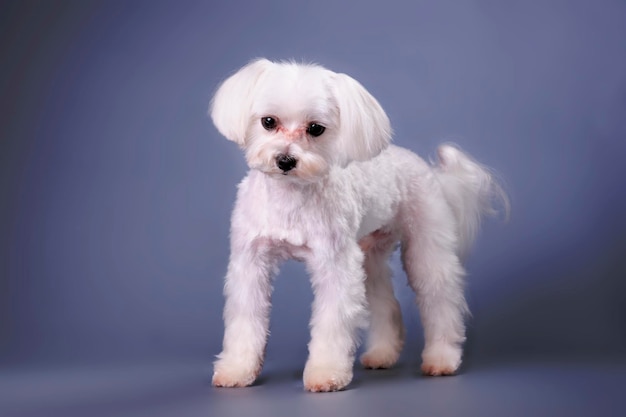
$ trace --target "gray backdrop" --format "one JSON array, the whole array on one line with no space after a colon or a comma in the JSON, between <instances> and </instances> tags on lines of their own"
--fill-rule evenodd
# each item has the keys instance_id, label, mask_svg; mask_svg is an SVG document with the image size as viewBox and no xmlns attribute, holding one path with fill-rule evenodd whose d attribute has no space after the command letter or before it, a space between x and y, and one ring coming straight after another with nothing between
<instances>
[{"instance_id":1,"label":"gray backdrop","mask_svg":"<svg viewBox=\"0 0 626 417\"><path fill-rule=\"evenodd\" d=\"M511 221L488 220L470 259L467 293L472 312L466 358L467 368L524 360L613 358L626 352L626 4L622 1L334 1L4 1L0 7L0 362L5 369L47 369L146 362L198 361L207 392L212 358L221 348L222 281L228 258L228 224L237 184L247 169L238 148L220 136L206 115L209 99L219 82L253 57L313 61L357 78L381 103L391 118L396 142L429 158L441 141L453 141L498 172L512 198ZM297 385L306 354L310 292L306 274L300 264L288 263L277 278L268 364L283 370L289 383ZM392 265L409 332L402 366L417 369L422 341L417 313L396 256ZM272 385L270 371L260 385Z\"/></svg>"}]
</instances>

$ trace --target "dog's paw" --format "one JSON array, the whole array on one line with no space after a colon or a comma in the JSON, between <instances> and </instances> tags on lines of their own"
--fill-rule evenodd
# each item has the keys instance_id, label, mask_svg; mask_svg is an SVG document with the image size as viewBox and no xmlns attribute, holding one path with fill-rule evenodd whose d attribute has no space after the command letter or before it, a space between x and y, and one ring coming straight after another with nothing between
<instances>
[{"instance_id":1,"label":"dog's paw","mask_svg":"<svg viewBox=\"0 0 626 417\"><path fill-rule=\"evenodd\" d=\"M425 349L422 355L423 362L421 368L423 374L429 376L452 375L456 373L461 363L462 349L458 346L445 343L439 343Z\"/></svg>"},{"instance_id":2,"label":"dog's paw","mask_svg":"<svg viewBox=\"0 0 626 417\"><path fill-rule=\"evenodd\" d=\"M214 371L212 381L213 386L218 387L244 387L252 385L260 373L261 369L261 365L258 361L250 362L220 359L214 363Z\"/></svg>"},{"instance_id":3,"label":"dog's paw","mask_svg":"<svg viewBox=\"0 0 626 417\"><path fill-rule=\"evenodd\" d=\"M360 362L365 368L372 369L384 369L392 367L398 361L400 353L399 350L392 347L372 347L360 357Z\"/></svg>"},{"instance_id":4,"label":"dog's paw","mask_svg":"<svg viewBox=\"0 0 626 417\"><path fill-rule=\"evenodd\" d=\"M316 366L307 364L304 371L303 381L305 390L312 392L329 392L342 390L351 382L353 374L352 373L352 369L342 369L325 366Z\"/></svg>"}]
</instances>

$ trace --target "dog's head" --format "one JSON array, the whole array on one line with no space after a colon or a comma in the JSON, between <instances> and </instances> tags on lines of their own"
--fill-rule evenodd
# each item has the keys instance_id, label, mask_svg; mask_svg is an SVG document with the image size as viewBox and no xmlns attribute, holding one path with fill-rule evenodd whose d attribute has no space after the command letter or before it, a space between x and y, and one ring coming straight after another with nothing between
<instances>
[{"instance_id":1,"label":"dog's head","mask_svg":"<svg viewBox=\"0 0 626 417\"><path fill-rule=\"evenodd\" d=\"M390 143L391 129L388 118L380 105L359 83L347 75L335 73L317 65L288 62L272 62L261 58L251 62L223 82L217 91L211 103L210 114L218 130L227 138L237 143L245 152L249 167L271 175L292 180L315 181L325 176L332 166L345 166L352 161L365 161L377 155Z\"/></svg>"}]
</instances>

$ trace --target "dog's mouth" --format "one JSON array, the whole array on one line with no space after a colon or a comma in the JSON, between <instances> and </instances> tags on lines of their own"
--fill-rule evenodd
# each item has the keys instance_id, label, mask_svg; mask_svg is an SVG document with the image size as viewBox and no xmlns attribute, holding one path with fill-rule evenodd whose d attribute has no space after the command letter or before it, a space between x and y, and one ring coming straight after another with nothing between
<instances>
[{"instance_id":1,"label":"dog's mouth","mask_svg":"<svg viewBox=\"0 0 626 417\"><path fill-rule=\"evenodd\" d=\"M299 183L311 183L321 181L328 173L330 168L325 159L319 155L313 154L304 154L282 153L276 153L267 159L249 161L249 167L274 178L279 178L287 180L292 180Z\"/></svg>"}]
</instances>

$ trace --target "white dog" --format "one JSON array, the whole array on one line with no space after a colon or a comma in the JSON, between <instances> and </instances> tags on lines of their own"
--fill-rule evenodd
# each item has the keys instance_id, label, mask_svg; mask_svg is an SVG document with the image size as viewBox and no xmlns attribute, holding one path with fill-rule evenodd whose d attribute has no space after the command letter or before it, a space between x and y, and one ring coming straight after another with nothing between
<instances>
[{"instance_id":1,"label":"white dog","mask_svg":"<svg viewBox=\"0 0 626 417\"><path fill-rule=\"evenodd\" d=\"M231 253L225 285L225 330L223 349L214 365L213 385L224 387L240 387L252 384L261 371L268 334L272 280L280 262L290 257L306 262L315 296L312 311L309 356L304 372L304 388L310 391L333 391L343 389L351 381L358 329L368 325L367 350L360 358L366 368L388 368L398 360L405 336L400 307L393 293L388 258L400 242L403 265L418 302L425 335L422 370L426 375L450 375L460 366L464 339L464 315L468 312L463 289L464 270L460 258L475 235L482 214L491 210L492 196L500 190L487 170L457 149L446 144L438 149L440 163L433 167L408 150L390 145L391 131L389 120L378 102L354 79L319 66L259 59L248 64L222 83L213 99L210 114L219 132L242 148L251 171L241 183L231 221Z\"/></svg>"}]
</instances>

